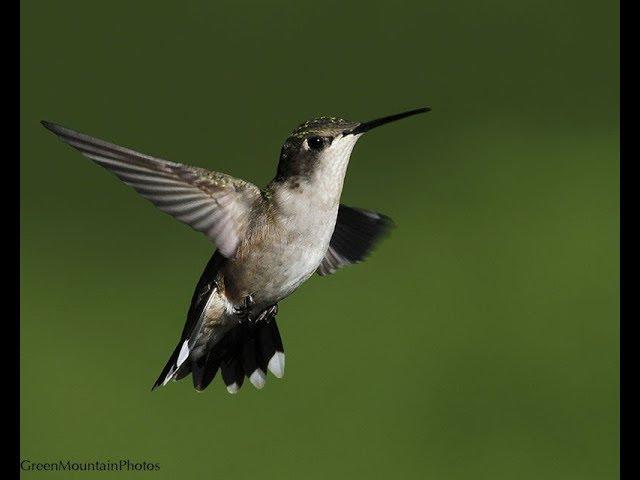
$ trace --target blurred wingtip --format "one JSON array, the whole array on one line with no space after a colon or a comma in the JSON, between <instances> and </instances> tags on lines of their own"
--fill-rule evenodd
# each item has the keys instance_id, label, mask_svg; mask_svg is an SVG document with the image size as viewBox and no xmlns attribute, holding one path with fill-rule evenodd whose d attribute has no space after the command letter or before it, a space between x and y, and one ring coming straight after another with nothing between
<instances>
[{"instance_id":1,"label":"blurred wingtip","mask_svg":"<svg viewBox=\"0 0 640 480\"><path fill-rule=\"evenodd\" d=\"M59 135L66 129L60 125L57 124L46 120L41 120L40 122L43 127L44 127L48 130L57 135Z\"/></svg>"}]
</instances>

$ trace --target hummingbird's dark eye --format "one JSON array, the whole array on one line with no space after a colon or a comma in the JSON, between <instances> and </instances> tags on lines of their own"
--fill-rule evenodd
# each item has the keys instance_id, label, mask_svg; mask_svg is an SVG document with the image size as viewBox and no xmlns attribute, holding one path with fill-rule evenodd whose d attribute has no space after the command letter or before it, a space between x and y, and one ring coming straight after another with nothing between
<instances>
[{"instance_id":1,"label":"hummingbird's dark eye","mask_svg":"<svg viewBox=\"0 0 640 480\"><path fill-rule=\"evenodd\" d=\"M307 144L309 148L309 149L318 151L322 149L325 145L325 138L318 136L312 136L314 137L309 137L307 140Z\"/></svg>"}]
</instances>

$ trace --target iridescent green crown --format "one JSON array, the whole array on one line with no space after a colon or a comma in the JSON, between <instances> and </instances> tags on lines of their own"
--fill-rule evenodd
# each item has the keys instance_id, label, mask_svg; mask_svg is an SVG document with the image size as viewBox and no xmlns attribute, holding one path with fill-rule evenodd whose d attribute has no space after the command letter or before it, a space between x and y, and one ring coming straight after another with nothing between
<instances>
[{"instance_id":1,"label":"iridescent green crown","mask_svg":"<svg viewBox=\"0 0 640 480\"><path fill-rule=\"evenodd\" d=\"M295 138L300 139L305 138L311 135L330 135L348 128L355 123L344 119L333 117L324 116L318 118L312 119L305 122L300 125L291 133L290 138Z\"/></svg>"}]
</instances>

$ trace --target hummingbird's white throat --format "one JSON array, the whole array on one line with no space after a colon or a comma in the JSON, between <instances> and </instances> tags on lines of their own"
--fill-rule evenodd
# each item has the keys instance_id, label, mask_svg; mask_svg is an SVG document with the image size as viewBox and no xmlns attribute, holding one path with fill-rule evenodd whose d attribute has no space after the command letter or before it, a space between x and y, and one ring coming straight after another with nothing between
<instances>
[{"instance_id":1,"label":"hummingbird's white throat","mask_svg":"<svg viewBox=\"0 0 640 480\"><path fill-rule=\"evenodd\" d=\"M333 140L331 144L320 153L313 176L313 182L318 184L327 198L338 202L342 190L347 168L353 148L361 135L348 135L344 136L340 135Z\"/></svg>"}]
</instances>

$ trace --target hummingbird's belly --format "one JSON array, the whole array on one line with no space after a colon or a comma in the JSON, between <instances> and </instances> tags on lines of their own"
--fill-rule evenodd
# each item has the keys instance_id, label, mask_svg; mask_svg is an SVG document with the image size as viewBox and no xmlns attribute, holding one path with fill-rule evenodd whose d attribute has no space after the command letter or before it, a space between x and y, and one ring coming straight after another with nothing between
<instances>
[{"instance_id":1,"label":"hummingbird's belly","mask_svg":"<svg viewBox=\"0 0 640 480\"><path fill-rule=\"evenodd\" d=\"M289 295L295 290L315 272L325 253L328 245L314 245L301 243L296 245L283 243L255 256L251 263L252 278L250 281L252 293L256 301L262 303L266 306L276 303Z\"/></svg>"},{"instance_id":2,"label":"hummingbird's belly","mask_svg":"<svg viewBox=\"0 0 640 480\"><path fill-rule=\"evenodd\" d=\"M315 225L312 233L306 229L290 231L269 240L248 250L243 257L232 262L226 276L225 282L230 288L233 303L243 300L248 294L253 297L255 310L259 311L287 297L314 273L325 255L335 223L335 218L329 218L323 225Z\"/></svg>"}]
</instances>

